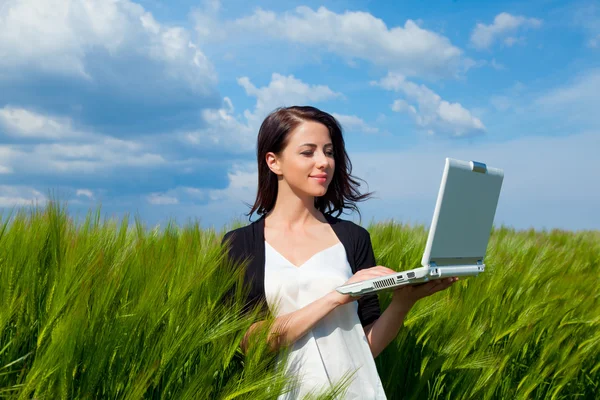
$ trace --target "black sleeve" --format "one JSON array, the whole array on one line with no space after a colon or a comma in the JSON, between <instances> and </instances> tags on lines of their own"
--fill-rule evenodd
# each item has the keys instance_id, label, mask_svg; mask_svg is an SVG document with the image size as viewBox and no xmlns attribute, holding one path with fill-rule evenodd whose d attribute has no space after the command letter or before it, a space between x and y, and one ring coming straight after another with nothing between
<instances>
[{"instance_id":1,"label":"black sleeve","mask_svg":"<svg viewBox=\"0 0 600 400\"><path fill-rule=\"evenodd\" d=\"M234 259L231 249L232 243L231 244L233 231L228 231L223 237L221 242L221 246L224 250L224 257L231 259ZM233 300L235 294L236 286L235 284L225 293L224 298L225 301L233 301Z\"/></svg>"},{"instance_id":2,"label":"black sleeve","mask_svg":"<svg viewBox=\"0 0 600 400\"><path fill-rule=\"evenodd\" d=\"M226 264L229 268L234 267L240 267L240 263L242 260L240 253L240 246L239 242L234 242L237 238L233 231L228 231L223 237L221 244L224 248L225 253L224 257L228 258L229 264ZM234 302L237 289L240 283L239 281L236 281L227 291L224 295L224 300L227 302ZM247 305L243 308L242 313L247 313ZM231 274L232 270L229 270L225 273Z\"/></svg>"},{"instance_id":3,"label":"black sleeve","mask_svg":"<svg viewBox=\"0 0 600 400\"><path fill-rule=\"evenodd\" d=\"M364 228L359 226L359 232L356 244L356 253L355 257L356 263L356 270L358 273L359 270L376 266L376 262L371 242L370 233ZM377 293L372 293L361 296L358 300L358 312L359 318L363 327L373 322L379 318L381 314L379 301Z\"/></svg>"},{"instance_id":4,"label":"black sleeve","mask_svg":"<svg viewBox=\"0 0 600 400\"><path fill-rule=\"evenodd\" d=\"M229 267L240 268L240 270L236 270L239 274L241 280L235 281L234 283L224 295L224 300L233 304L238 286L242 287L241 294L243 297L243 306L241 311L243 315L248 314L253 306L257 303L255 298L250 293L250 287L246 280L247 276L245 271L249 266L248 260L242 243L243 239L243 234L234 230L226 233L222 238L221 246L224 246L225 254L230 260ZM226 272L231 274L231 270Z\"/></svg>"}]
</instances>

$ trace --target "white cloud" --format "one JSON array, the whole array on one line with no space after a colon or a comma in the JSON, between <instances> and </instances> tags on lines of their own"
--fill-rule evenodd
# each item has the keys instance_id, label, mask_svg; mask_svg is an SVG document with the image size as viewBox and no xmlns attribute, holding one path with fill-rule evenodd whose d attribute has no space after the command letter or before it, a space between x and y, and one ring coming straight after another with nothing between
<instances>
[{"instance_id":1,"label":"white cloud","mask_svg":"<svg viewBox=\"0 0 600 400\"><path fill-rule=\"evenodd\" d=\"M524 44L525 42L525 38L522 36L518 37L508 37L503 40L504 44L509 47L511 47L515 45L516 44Z\"/></svg>"},{"instance_id":2,"label":"white cloud","mask_svg":"<svg viewBox=\"0 0 600 400\"><path fill-rule=\"evenodd\" d=\"M220 200L237 201L249 198L255 196L258 185L258 175L256 163L248 163L244 164L234 164L228 174L229 184L226 189L210 190L209 193L211 200L215 201Z\"/></svg>"},{"instance_id":3,"label":"white cloud","mask_svg":"<svg viewBox=\"0 0 600 400\"><path fill-rule=\"evenodd\" d=\"M25 153L17 149L10 145L0 145L0 158L2 161L2 168L3 174L11 174L15 172L13 166L17 166L24 162L28 161L27 160Z\"/></svg>"},{"instance_id":4,"label":"white cloud","mask_svg":"<svg viewBox=\"0 0 600 400\"><path fill-rule=\"evenodd\" d=\"M92 173L128 166L147 167L166 164L166 160L159 154L154 153L147 149L146 145L135 141L118 139L105 135L79 131L74 129L69 118L58 116L51 116L25 109L8 108L0 109L0 123L13 137L44 138L56 139L54 143L44 143L36 142L7 146L0 146L0 156L2 160L2 167L0 171L19 173Z\"/></svg>"},{"instance_id":5,"label":"white cloud","mask_svg":"<svg viewBox=\"0 0 600 400\"><path fill-rule=\"evenodd\" d=\"M92 191L87 189L78 189L76 192L76 196L79 197L79 196L83 196L87 197L91 199L94 199L94 196Z\"/></svg>"},{"instance_id":6,"label":"white cloud","mask_svg":"<svg viewBox=\"0 0 600 400\"><path fill-rule=\"evenodd\" d=\"M227 39L227 30L223 26L222 22L218 19L221 8L220 0L208 0L206 1L202 1L202 6L191 12L194 22L194 28L197 34L198 40L201 42L219 39Z\"/></svg>"},{"instance_id":7,"label":"white cloud","mask_svg":"<svg viewBox=\"0 0 600 400\"><path fill-rule=\"evenodd\" d=\"M391 109L396 112L404 112L412 114L413 114L415 117L418 113L415 107L407 102L406 100L402 99L397 99L391 104Z\"/></svg>"},{"instance_id":8,"label":"white cloud","mask_svg":"<svg viewBox=\"0 0 600 400\"><path fill-rule=\"evenodd\" d=\"M558 88L552 90L539 97L535 102L539 105L551 107L562 107L575 104L582 106L589 110L597 109L597 105L600 100L600 69L596 69L585 72L577 77L570 83Z\"/></svg>"},{"instance_id":9,"label":"white cloud","mask_svg":"<svg viewBox=\"0 0 600 400\"><path fill-rule=\"evenodd\" d=\"M258 184L258 176L256 163L237 164L237 163L233 165L228 173L228 186L224 189L199 188L184 186L179 186L168 190L162 193L153 193L147 197L148 202L152 204L169 205L180 204L191 205L201 203L219 202L225 204L230 204L233 202L239 202L249 198L255 196Z\"/></svg>"},{"instance_id":10,"label":"white cloud","mask_svg":"<svg viewBox=\"0 0 600 400\"><path fill-rule=\"evenodd\" d=\"M4 108L0 108L0 128L4 128L3 133L13 136L24 138L51 139L55 140L81 137L83 135L73 129L71 120L69 118L46 115L29 110L6 105Z\"/></svg>"},{"instance_id":11,"label":"white cloud","mask_svg":"<svg viewBox=\"0 0 600 400\"><path fill-rule=\"evenodd\" d=\"M47 201L46 197L38 191L31 187L19 185L14 186L0 185L0 207L2 208L7 207L37 205L43 206Z\"/></svg>"},{"instance_id":12,"label":"white cloud","mask_svg":"<svg viewBox=\"0 0 600 400\"><path fill-rule=\"evenodd\" d=\"M370 81L371 85L379 86L387 90L396 91L401 90L406 81L405 76L401 74L389 72L384 78L382 78L379 82L375 81Z\"/></svg>"},{"instance_id":13,"label":"white cloud","mask_svg":"<svg viewBox=\"0 0 600 400\"><path fill-rule=\"evenodd\" d=\"M164 141L124 140L96 133L76 130L69 118L38 113L31 110L6 107L0 110L0 122L10 129L11 134L18 137L53 138L55 143L27 143L0 147L2 162L0 173L42 174L88 174L103 173L125 167L153 167L180 163L185 169L187 162L176 158L168 161L162 154L161 148L174 138L188 145L207 150L223 149L234 153L247 154L253 152L259 126L266 114L279 106L317 102L342 96L326 86L306 84L293 76L273 74L271 82L266 87L256 87L247 77L239 79L249 96L256 97L256 105L253 111L246 110L243 116L236 116L233 104L229 98L225 98L220 109L205 109L200 112L207 126L198 130L165 135ZM370 131L374 130L357 117L351 117L346 122ZM150 201L159 202L168 200L151 197ZM219 191L210 193L213 197L222 195Z\"/></svg>"},{"instance_id":14,"label":"white cloud","mask_svg":"<svg viewBox=\"0 0 600 400\"><path fill-rule=\"evenodd\" d=\"M234 165L231 172L228 174L230 182L229 189L238 189L243 190L252 189L256 189L258 184L258 180L257 165L254 163L243 165Z\"/></svg>"},{"instance_id":15,"label":"white cloud","mask_svg":"<svg viewBox=\"0 0 600 400\"><path fill-rule=\"evenodd\" d=\"M416 106L410 104L404 99L397 99L391 106L392 110L398 112L405 112L412 115L418 125L429 133L443 133L455 136L467 136L481 133L485 131L485 127L479 118L473 116L471 112L458 103L451 103L445 100L424 85L419 85L408 81L400 74L389 73L378 82L371 82L371 84L390 90L401 92L412 102L416 102Z\"/></svg>"},{"instance_id":16,"label":"white cloud","mask_svg":"<svg viewBox=\"0 0 600 400\"><path fill-rule=\"evenodd\" d=\"M378 133L379 129L368 124L364 120L357 116L353 115L343 115L335 113L332 113L332 116L337 119L342 126L344 130L351 131L357 131L372 134Z\"/></svg>"},{"instance_id":17,"label":"white cloud","mask_svg":"<svg viewBox=\"0 0 600 400\"><path fill-rule=\"evenodd\" d=\"M39 145L34 146L31 153L31 157L36 159L35 163L38 167L42 167L42 159L46 166L59 173L96 173L121 167L151 167L167 163L161 155L140 151L131 151L126 144L135 145L135 143L113 139L107 139L94 144L61 144ZM122 148L119 143L123 144Z\"/></svg>"},{"instance_id":18,"label":"white cloud","mask_svg":"<svg viewBox=\"0 0 600 400\"><path fill-rule=\"evenodd\" d=\"M367 12L357 11L333 12L324 7L314 10L305 6L300 6L289 12L279 13L258 8L252 15L242 17L234 21L221 21L217 23L203 12L196 12L196 29L201 37L207 41L209 28L213 30L218 26L220 32L225 31L229 33L229 37L236 36L244 41L259 41L264 42L265 38L288 41L329 51L346 59L352 65L354 58L362 59L411 76L455 76L468 68L468 60L463 59L463 52L451 43L449 39L435 32L421 28L417 22L409 19L401 26L388 27L383 20Z\"/></svg>"},{"instance_id":19,"label":"white cloud","mask_svg":"<svg viewBox=\"0 0 600 400\"><path fill-rule=\"evenodd\" d=\"M235 116L233 104L229 98L225 97L223 103L223 107L218 109L204 109L201 113L206 126L200 130L181 132L176 135L182 143L186 143L198 148L207 149L226 149L234 153L246 153L251 151L255 144L257 130Z\"/></svg>"},{"instance_id":20,"label":"white cloud","mask_svg":"<svg viewBox=\"0 0 600 400\"><path fill-rule=\"evenodd\" d=\"M14 149L10 146L4 146L0 145L0 159L2 162L0 165L0 174L11 174L14 172L12 167L10 166L14 161L15 157L17 154Z\"/></svg>"},{"instance_id":21,"label":"white cloud","mask_svg":"<svg viewBox=\"0 0 600 400\"><path fill-rule=\"evenodd\" d=\"M95 52L102 52L108 57L140 55L164 67L164 73L174 79L186 81L192 89L203 92L214 85L216 77L213 67L202 52L191 40L188 32L180 27L168 27L160 24L141 6L128 0L116 1L72 0L6 0L0 9L0 54L9 55L0 57L0 69L31 67L48 72L78 76L85 79L94 79L88 70L89 55Z\"/></svg>"},{"instance_id":22,"label":"white cloud","mask_svg":"<svg viewBox=\"0 0 600 400\"><path fill-rule=\"evenodd\" d=\"M478 50L489 48L493 44L495 40L515 32L519 29L528 28L539 28L543 22L539 19L535 18L527 18L523 16L514 16L505 12L503 12L495 16L493 24L487 25L478 22L471 35L470 42ZM511 37L505 38L505 44L511 45L522 39Z\"/></svg>"},{"instance_id":23,"label":"white cloud","mask_svg":"<svg viewBox=\"0 0 600 400\"><path fill-rule=\"evenodd\" d=\"M269 86L258 88L252 83L248 77L244 77L238 78L238 82L245 90L247 95L256 97L256 105L254 111L245 110L244 115L251 123L260 125L265 116L278 107L284 106L301 105L305 103L313 103L335 98L342 97L341 93L335 92L325 85L309 85L291 75L285 76L273 72Z\"/></svg>"},{"instance_id":24,"label":"white cloud","mask_svg":"<svg viewBox=\"0 0 600 400\"><path fill-rule=\"evenodd\" d=\"M226 188L222 189L199 188L186 186L179 186L168 190L162 193L154 193L154 200L159 201L163 198L176 198L178 202L165 205L159 208L153 207L145 220L152 218L156 220L175 217L187 220L191 218L200 219L203 226L213 225L219 230L234 219L247 221L247 216L241 215L248 211L246 203L253 204L256 197L258 178L256 161L247 163L234 163L228 172L228 184Z\"/></svg>"},{"instance_id":25,"label":"white cloud","mask_svg":"<svg viewBox=\"0 0 600 400\"><path fill-rule=\"evenodd\" d=\"M179 202L177 198L164 195L165 194L156 193L152 193L146 197L148 203L155 205L171 205L178 204Z\"/></svg>"},{"instance_id":26,"label":"white cloud","mask_svg":"<svg viewBox=\"0 0 600 400\"><path fill-rule=\"evenodd\" d=\"M586 45L593 49L600 47L600 6L597 2L591 1L593 2L577 2L565 12L571 15L571 22L573 27L577 30L583 30L586 35Z\"/></svg>"},{"instance_id":27,"label":"white cloud","mask_svg":"<svg viewBox=\"0 0 600 400\"><path fill-rule=\"evenodd\" d=\"M256 87L247 76L238 78L238 84L244 88L247 95L256 98L254 110L245 110L242 116L235 116L233 102L226 96L220 109L205 109L201 113L206 126L199 130L180 132L175 135L179 141L202 149L224 149L233 153L250 153L254 151L256 144L256 139L261 123L268 114L278 107L315 103L329 99L342 97L341 93L335 92L325 85L310 85L291 75L285 76L273 72L270 83L264 87ZM365 123L365 128L370 129Z\"/></svg>"},{"instance_id":28,"label":"white cloud","mask_svg":"<svg viewBox=\"0 0 600 400\"><path fill-rule=\"evenodd\" d=\"M531 105L537 112L547 117L556 119L555 126L560 126L560 129L567 129L573 126L573 124L583 124L578 126L589 129L596 129L600 127L600 115L598 114L597 105L600 101L600 69L586 71L578 75L569 82L559 87L550 90L540 95L532 100Z\"/></svg>"},{"instance_id":29,"label":"white cloud","mask_svg":"<svg viewBox=\"0 0 600 400\"><path fill-rule=\"evenodd\" d=\"M499 63L493 58L490 64L494 69L499 70L505 70L506 68L503 64Z\"/></svg>"}]
</instances>

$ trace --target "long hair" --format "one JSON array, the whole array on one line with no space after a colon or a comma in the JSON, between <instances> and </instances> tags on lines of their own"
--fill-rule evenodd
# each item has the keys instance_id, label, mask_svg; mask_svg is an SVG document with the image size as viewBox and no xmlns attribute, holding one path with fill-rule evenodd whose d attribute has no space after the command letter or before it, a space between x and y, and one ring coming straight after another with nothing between
<instances>
[{"instance_id":1,"label":"long hair","mask_svg":"<svg viewBox=\"0 0 600 400\"><path fill-rule=\"evenodd\" d=\"M258 188L255 202L248 214L249 218L256 210L258 215L263 215L272 210L275 205L278 189L278 176L270 170L265 160L267 152L273 152L279 156L289 141L289 133L305 121L319 122L328 128L333 146L333 151L335 163L334 174L326 192L323 196L315 197L315 207L324 214L331 215L336 212L338 217L345 208L357 211L361 219L360 211L355 203L369 198L374 193L370 192L361 195L357 188L361 186L356 179L364 180L351 176L352 165L345 148L341 125L333 116L314 107L308 106L293 106L277 108L267 116L261 125L257 140Z\"/></svg>"}]
</instances>

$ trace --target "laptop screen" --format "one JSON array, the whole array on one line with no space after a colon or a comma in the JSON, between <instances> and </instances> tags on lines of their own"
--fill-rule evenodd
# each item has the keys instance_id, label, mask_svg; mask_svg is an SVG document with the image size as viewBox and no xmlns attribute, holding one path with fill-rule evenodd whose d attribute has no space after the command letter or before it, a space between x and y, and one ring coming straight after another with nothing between
<instances>
[{"instance_id":1,"label":"laptop screen","mask_svg":"<svg viewBox=\"0 0 600 400\"><path fill-rule=\"evenodd\" d=\"M503 170L488 167L484 164L447 158L443 176L422 262L425 267L434 261L437 265L475 264L479 260L483 260L491 231L496 210L503 178Z\"/></svg>"}]
</instances>

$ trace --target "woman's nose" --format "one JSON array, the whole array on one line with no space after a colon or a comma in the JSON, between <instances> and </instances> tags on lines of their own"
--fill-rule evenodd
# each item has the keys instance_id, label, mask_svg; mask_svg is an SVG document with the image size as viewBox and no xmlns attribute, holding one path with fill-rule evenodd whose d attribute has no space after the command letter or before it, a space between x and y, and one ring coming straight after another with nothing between
<instances>
[{"instance_id":1,"label":"woman's nose","mask_svg":"<svg viewBox=\"0 0 600 400\"><path fill-rule=\"evenodd\" d=\"M327 166L328 166L329 161L327 157L324 153L322 153L318 155L317 160L317 165L326 167Z\"/></svg>"}]
</instances>

